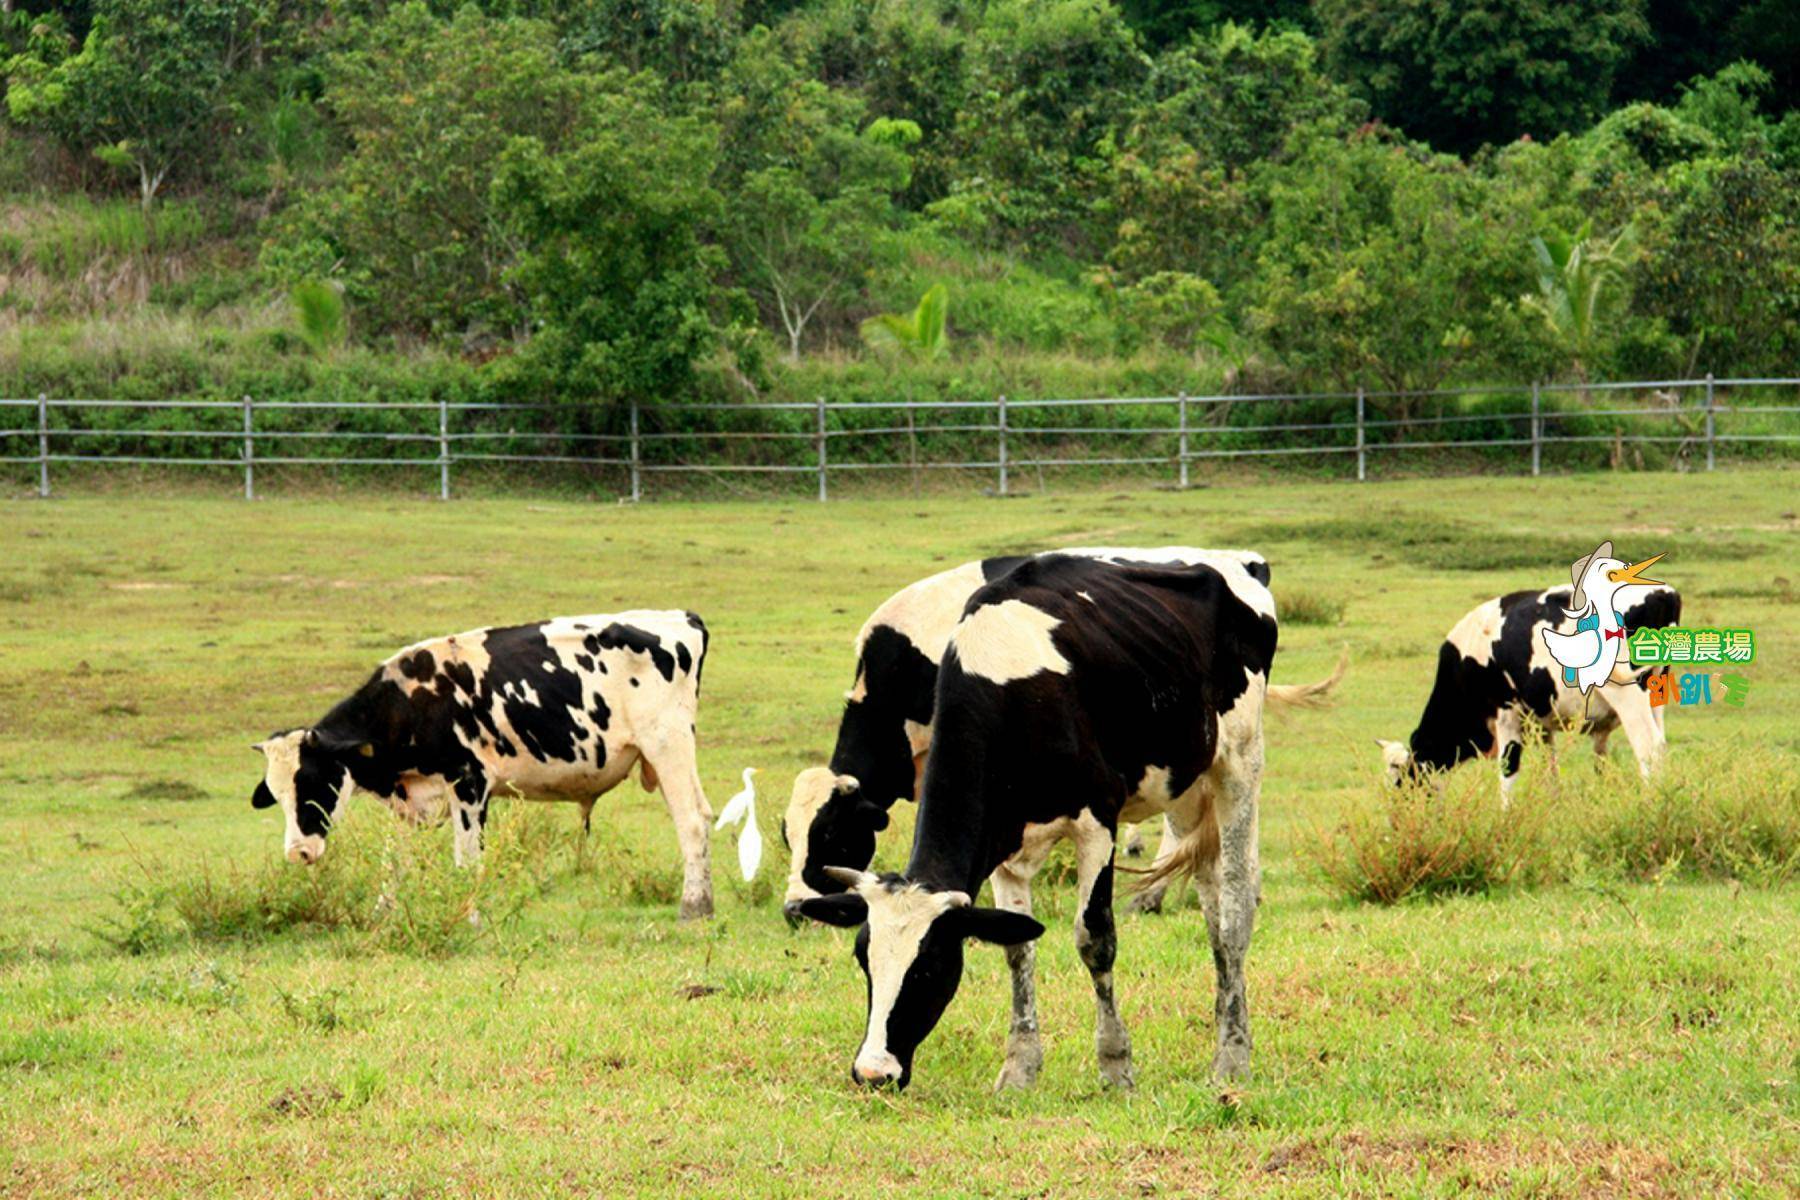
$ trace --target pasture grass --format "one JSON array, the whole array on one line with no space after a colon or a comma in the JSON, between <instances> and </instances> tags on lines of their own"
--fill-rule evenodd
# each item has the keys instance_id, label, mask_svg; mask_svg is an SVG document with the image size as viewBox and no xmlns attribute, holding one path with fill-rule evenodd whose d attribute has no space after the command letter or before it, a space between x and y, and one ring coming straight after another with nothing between
<instances>
[{"instance_id":1,"label":"pasture grass","mask_svg":"<svg viewBox=\"0 0 1800 1200\"><path fill-rule=\"evenodd\" d=\"M1800 1183L1800 1026L1792 1002L1800 951L1800 884L1792 876L1795 713L1792 473L1736 471L1667 481L1628 476L1209 488L1195 492L623 506L530 500L88 498L11 505L0 540L0 1194L132 1196L791 1195L1790 1195ZM847 1081L864 1007L848 933L781 923L777 821L794 771L828 754L854 632L871 606L917 576L998 549L1131 542L1253 545L1269 553L1278 595L1305 592L1343 603L1335 622L1284 625L1276 679L1305 682L1351 653L1337 707L1270 720L1263 814L1264 898L1249 967L1255 1074L1230 1090L1209 1080L1213 978L1200 913L1184 896L1160 916L1121 915L1117 990L1138 1058L1135 1094L1103 1090L1093 1069L1091 992L1068 933L1074 903L1064 871L1047 869L1036 890L1045 1071L1033 1092L993 1095L1009 1014L1002 956L971 946L964 984L901 1096L862 1094ZM279 818L248 806L260 762L247 743L320 714L403 642L481 624L639 605L695 607L714 631L700 721L703 778L716 807L754 764L769 864L753 885L736 880L729 834L715 840L716 919L677 924L678 857L662 802L629 782L601 801L585 843L574 808L499 803L486 871L453 871L447 829L409 830L363 799L315 872L281 863ZM1498 818L1491 763L1452 776L1441 813L1413 796L1410 820L1466 821L1503 849L1509 819L1531 854L1500 859L1483 884L1385 905L1344 900L1320 872L1316 852L1347 823L1385 816L1372 737L1404 737L1418 716L1443 631L1483 597L1565 579L1568 562L1608 535L1634 556L1665 550L1691 624L1752 626L1760 643L1749 704L1671 711L1669 775L1640 787L1622 749L1605 765L1565 741L1556 777L1529 748L1519 817ZM902 805L878 862L903 863L913 812Z\"/></svg>"}]
</instances>

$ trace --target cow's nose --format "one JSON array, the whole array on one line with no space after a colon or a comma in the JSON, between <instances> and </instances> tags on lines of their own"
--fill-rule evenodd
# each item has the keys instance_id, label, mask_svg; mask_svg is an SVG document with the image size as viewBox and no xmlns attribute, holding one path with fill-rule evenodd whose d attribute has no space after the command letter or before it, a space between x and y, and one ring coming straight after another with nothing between
<instances>
[{"instance_id":1,"label":"cow's nose","mask_svg":"<svg viewBox=\"0 0 1800 1200\"><path fill-rule=\"evenodd\" d=\"M790 929L797 929L801 923L802 917L800 906L802 901L796 900L789 900L784 905L782 911L787 924Z\"/></svg>"},{"instance_id":2,"label":"cow's nose","mask_svg":"<svg viewBox=\"0 0 1800 1200\"><path fill-rule=\"evenodd\" d=\"M311 865L315 859L314 851L303 845L291 848L288 852L289 861L302 865Z\"/></svg>"},{"instance_id":3,"label":"cow's nose","mask_svg":"<svg viewBox=\"0 0 1800 1200\"><path fill-rule=\"evenodd\" d=\"M858 1063L853 1066L853 1076L858 1083L866 1087L877 1088L892 1084L898 1076L881 1067L868 1066Z\"/></svg>"}]
</instances>

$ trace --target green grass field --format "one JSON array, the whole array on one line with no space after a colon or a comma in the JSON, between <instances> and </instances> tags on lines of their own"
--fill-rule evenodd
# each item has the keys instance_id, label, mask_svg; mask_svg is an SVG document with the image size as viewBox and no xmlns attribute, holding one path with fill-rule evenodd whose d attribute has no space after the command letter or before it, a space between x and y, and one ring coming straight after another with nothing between
<instances>
[{"instance_id":1,"label":"green grass field","mask_svg":"<svg viewBox=\"0 0 1800 1200\"><path fill-rule=\"evenodd\" d=\"M1443 631L1475 602L1506 589L1554 584L1603 535L1630 557L1664 551L1691 625L1750 625L1760 640L1747 707L1686 707L1668 715L1671 755L1692 763L1797 751L1795 474L1736 470L1698 478L1663 475L1249 487L1174 493L624 507L517 501L86 499L11 503L0 526L0 1192L9 1195L487 1195L966 1196L1793 1194L1800 1186L1800 884L1602 879L1381 908L1336 899L1305 853L1349 811L1378 802L1372 736L1404 737L1419 712ZM1284 625L1277 680L1315 679L1347 645L1352 661L1337 708L1270 721L1263 807L1264 900L1250 962L1254 1076L1230 1095L1210 1082L1212 967L1197 909L1120 918L1119 1004L1136 1042L1137 1092L1103 1091L1093 1067L1091 991L1069 937L1069 884L1038 887L1044 1071L1034 1092L993 1095L1009 1012L1002 955L972 946L964 986L900 1096L862 1093L847 1078L864 1008L847 932L786 929L770 886L733 880L729 841L715 843L718 918L689 926L673 919L678 857L661 801L628 782L595 809L595 849L581 857L572 806L523 813L552 877L519 912L432 953L352 928L190 933L169 913L132 915L120 901L195 879L245 880L280 856L280 817L248 806L261 764L248 742L317 716L401 643L470 626L633 606L692 606L715 634L701 713L702 772L716 808L757 765L770 882L786 867L775 828L794 772L828 753L856 627L872 606L908 580L981 554L1060 545L1174 543L1257 546L1273 560L1275 593L1320 623ZM392 822L364 800L368 837L334 846L343 855L378 844ZM902 862L911 811L884 837L882 862ZM137 919L162 931L124 950L116 931ZM448 829L421 835L434 861L450 857ZM1591 757L1566 751L1564 775L1593 777ZM1634 776L1619 771L1617 804L1633 804Z\"/></svg>"}]
</instances>

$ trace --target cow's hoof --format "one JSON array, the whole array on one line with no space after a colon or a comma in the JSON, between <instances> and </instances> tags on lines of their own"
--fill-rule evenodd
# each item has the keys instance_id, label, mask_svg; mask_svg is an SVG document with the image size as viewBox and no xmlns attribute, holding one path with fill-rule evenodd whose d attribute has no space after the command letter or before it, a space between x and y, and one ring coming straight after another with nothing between
<instances>
[{"instance_id":1,"label":"cow's hoof","mask_svg":"<svg viewBox=\"0 0 1800 1200\"><path fill-rule=\"evenodd\" d=\"M996 1092L1032 1087L1041 1068L1043 1058L1041 1044L1036 1042L1009 1045L1005 1062L996 1080L995 1087Z\"/></svg>"},{"instance_id":2,"label":"cow's hoof","mask_svg":"<svg viewBox=\"0 0 1800 1200\"><path fill-rule=\"evenodd\" d=\"M1215 1079L1222 1081L1242 1079L1248 1075L1250 1063L1249 1047L1234 1045L1220 1048L1215 1057L1212 1070Z\"/></svg>"},{"instance_id":3,"label":"cow's hoof","mask_svg":"<svg viewBox=\"0 0 1800 1200\"><path fill-rule=\"evenodd\" d=\"M1161 913L1165 892L1164 888L1154 888L1137 893L1127 905L1128 911L1139 913Z\"/></svg>"},{"instance_id":4,"label":"cow's hoof","mask_svg":"<svg viewBox=\"0 0 1800 1200\"><path fill-rule=\"evenodd\" d=\"M1099 1071L1104 1084L1127 1091L1134 1090L1135 1081L1129 1052L1111 1057L1101 1056L1099 1060Z\"/></svg>"},{"instance_id":5,"label":"cow's hoof","mask_svg":"<svg viewBox=\"0 0 1800 1200\"><path fill-rule=\"evenodd\" d=\"M683 921L706 919L712 917L714 912L712 898L708 896L694 899L684 899L681 903L679 910L679 919Z\"/></svg>"}]
</instances>

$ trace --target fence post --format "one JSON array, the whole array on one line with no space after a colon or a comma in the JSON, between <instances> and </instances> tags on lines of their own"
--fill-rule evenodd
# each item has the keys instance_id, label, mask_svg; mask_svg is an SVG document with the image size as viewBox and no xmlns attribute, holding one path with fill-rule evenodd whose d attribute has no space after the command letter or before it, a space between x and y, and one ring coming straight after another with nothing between
<instances>
[{"instance_id":1,"label":"fence post","mask_svg":"<svg viewBox=\"0 0 1800 1200\"><path fill-rule=\"evenodd\" d=\"M48 404L46 394L40 393L38 400L39 458L39 498L46 498L50 497L49 462Z\"/></svg>"},{"instance_id":2,"label":"fence post","mask_svg":"<svg viewBox=\"0 0 1800 1200\"><path fill-rule=\"evenodd\" d=\"M254 452L253 445L253 404L251 396L247 394L242 397L243 413L243 429L244 497L247 501L255 499L253 471Z\"/></svg>"},{"instance_id":3,"label":"fence post","mask_svg":"<svg viewBox=\"0 0 1800 1200\"><path fill-rule=\"evenodd\" d=\"M1186 490L1189 485L1189 418L1187 393L1183 389L1178 396L1178 421L1179 437L1178 450L1179 462L1178 483L1179 489Z\"/></svg>"},{"instance_id":4,"label":"fence post","mask_svg":"<svg viewBox=\"0 0 1800 1200\"><path fill-rule=\"evenodd\" d=\"M448 433L448 413L447 398L440 394L439 409L439 451L440 501L447 501L450 497L450 455Z\"/></svg>"},{"instance_id":5,"label":"fence post","mask_svg":"<svg viewBox=\"0 0 1800 1200\"><path fill-rule=\"evenodd\" d=\"M1359 385L1356 396L1356 435L1357 477L1359 482L1366 482L1366 440L1365 417L1365 391L1363 386Z\"/></svg>"},{"instance_id":6,"label":"fence post","mask_svg":"<svg viewBox=\"0 0 1800 1200\"><path fill-rule=\"evenodd\" d=\"M827 416L825 399L822 394L817 397L817 454L818 498L819 502L826 502L828 497L827 476Z\"/></svg>"},{"instance_id":7,"label":"fence post","mask_svg":"<svg viewBox=\"0 0 1800 1200\"><path fill-rule=\"evenodd\" d=\"M998 457L998 494L1005 497L1008 493L1007 400L1005 394L999 394L997 402Z\"/></svg>"},{"instance_id":8,"label":"fence post","mask_svg":"<svg viewBox=\"0 0 1800 1200\"><path fill-rule=\"evenodd\" d=\"M1540 387L1539 381L1534 380L1531 391L1531 473L1533 477L1539 477L1541 470L1542 431Z\"/></svg>"},{"instance_id":9,"label":"fence post","mask_svg":"<svg viewBox=\"0 0 1800 1200\"><path fill-rule=\"evenodd\" d=\"M629 446L631 501L635 504L641 501L641 454L639 405L635 398L630 401L629 412Z\"/></svg>"},{"instance_id":10,"label":"fence post","mask_svg":"<svg viewBox=\"0 0 1800 1200\"><path fill-rule=\"evenodd\" d=\"M1715 384L1713 372L1708 372L1705 378L1705 404L1706 470L1713 471L1715 462Z\"/></svg>"}]
</instances>

